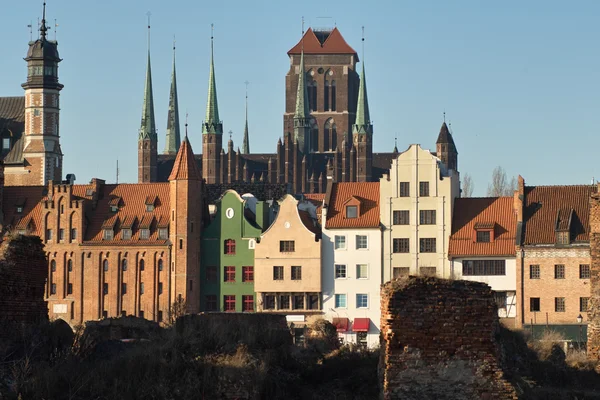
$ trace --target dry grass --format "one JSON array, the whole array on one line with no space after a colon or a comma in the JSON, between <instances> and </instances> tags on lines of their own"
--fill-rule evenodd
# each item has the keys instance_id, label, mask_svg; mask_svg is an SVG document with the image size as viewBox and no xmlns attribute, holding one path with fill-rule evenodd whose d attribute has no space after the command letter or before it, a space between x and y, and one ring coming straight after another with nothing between
<instances>
[{"instance_id":1,"label":"dry grass","mask_svg":"<svg viewBox=\"0 0 600 400\"><path fill-rule=\"evenodd\" d=\"M550 359L554 352L555 354L558 345L562 350L562 345L565 339L563 335L556 331L549 329L544 331L542 336L529 343L530 347L537 353L539 359L544 361Z\"/></svg>"},{"instance_id":2,"label":"dry grass","mask_svg":"<svg viewBox=\"0 0 600 400\"><path fill-rule=\"evenodd\" d=\"M591 360L587 357L587 353L583 350L575 350L568 353L565 360L566 364L571 367L580 370L589 371L593 371L599 362Z\"/></svg>"}]
</instances>

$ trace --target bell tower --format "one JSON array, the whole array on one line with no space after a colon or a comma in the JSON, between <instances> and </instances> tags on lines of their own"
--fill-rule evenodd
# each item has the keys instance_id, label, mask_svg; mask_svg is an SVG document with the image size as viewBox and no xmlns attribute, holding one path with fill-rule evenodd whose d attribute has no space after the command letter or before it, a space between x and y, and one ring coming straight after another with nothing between
<instances>
[{"instance_id":1,"label":"bell tower","mask_svg":"<svg viewBox=\"0 0 600 400\"><path fill-rule=\"evenodd\" d=\"M45 185L50 181L61 181L62 173L63 155L60 147L59 124L59 94L63 87L58 80L58 64L61 60L58 53L56 41L47 40L46 11L46 6L44 2L43 15L40 27L40 35L38 39L29 43L29 48L25 60L28 66L27 81L21 85L25 91L25 118L23 156L28 175L20 182L24 185Z\"/></svg>"}]
</instances>

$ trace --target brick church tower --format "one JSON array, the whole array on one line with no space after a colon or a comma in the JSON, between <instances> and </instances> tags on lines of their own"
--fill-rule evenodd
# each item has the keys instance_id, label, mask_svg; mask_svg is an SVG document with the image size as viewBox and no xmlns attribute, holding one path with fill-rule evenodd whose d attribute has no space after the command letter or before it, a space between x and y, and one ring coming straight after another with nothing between
<instances>
[{"instance_id":1,"label":"brick church tower","mask_svg":"<svg viewBox=\"0 0 600 400\"><path fill-rule=\"evenodd\" d=\"M373 127L371 123L370 118L367 94L365 68L363 58L357 104L356 119L352 129L353 139L353 144L355 151L356 160L355 181L362 182L369 182L372 178L372 160L373 156L372 149L372 143Z\"/></svg>"},{"instance_id":2,"label":"brick church tower","mask_svg":"<svg viewBox=\"0 0 600 400\"><path fill-rule=\"evenodd\" d=\"M203 146L202 157L202 170L208 184L217 184L221 183L221 162L222 140L223 127L219 117L214 66L214 54L213 37L211 37L211 57L209 77L208 98L206 112L206 118L203 124L202 133L202 142Z\"/></svg>"},{"instance_id":3,"label":"brick church tower","mask_svg":"<svg viewBox=\"0 0 600 400\"><path fill-rule=\"evenodd\" d=\"M48 40L45 16L45 3L41 22L39 39L30 43L26 59L28 67L27 81L22 86L25 90L25 115L23 156L28 174L13 184L22 185L45 185L50 181L60 181L62 176L63 155L60 147L59 124L59 94L63 87L58 80L58 64L61 60L58 53L56 41Z\"/></svg>"},{"instance_id":4,"label":"brick church tower","mask_svg":"<svg viewBox=\"0 0 600 400\"><path fill-rule=\"evenodd\" d=\"M150 55L150 50L148 47L148 53L146 79L144 93L141 124L138 137L138 183L156 182L157 180L158 143L154 112Z\"/></svg>"}]
</instances>

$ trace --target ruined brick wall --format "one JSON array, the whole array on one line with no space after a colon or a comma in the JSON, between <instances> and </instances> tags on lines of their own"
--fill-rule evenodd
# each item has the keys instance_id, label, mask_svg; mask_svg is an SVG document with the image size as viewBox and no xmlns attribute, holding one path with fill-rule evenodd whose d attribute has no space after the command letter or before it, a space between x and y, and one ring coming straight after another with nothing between
<instances>
[{"instance_id":1,"label":"ruined brick wall","mask_svg":"<svg viewBox=\"0 0 600 400\"><path fill-rule=\"evenodd\" d=\"M600 194L592 194L590 201L590 253L591 257L590 272L590 298L588 304L587 321L588 319L587 340L587 350L588 358L595 360L600 360Z\"/></svg>"},{"instance_id":2,"label":"ruined brick wall","mask_svg":"<svg viewBox=\"0 0 600 400\"><path fill-rule=\"evenodd\" d=\"M0 337L16 323L34 323L48 319L48 309L47 304L44 300L44 289L47 276L47 263L41 238L34 236L15 235L17 236L6 238L0 247Z\"/></svg>"},{"instance_id":3,"label":"ruined brick wall","mask_svg":"<svg viewBox=\"0 0 600 400\"><path fill-rule=\"evenodd\" d=\"M476 282L443 280L431 277L406 277L383 284L381 299L381 351L379 371L382 387L381 398L385 400L438 398L457 399L516 399L517 395L511 384L504 379L499 359L499 347L495 339L499 324L496 307L491 289L485 284Z\"/></svg>"}]
</instances>

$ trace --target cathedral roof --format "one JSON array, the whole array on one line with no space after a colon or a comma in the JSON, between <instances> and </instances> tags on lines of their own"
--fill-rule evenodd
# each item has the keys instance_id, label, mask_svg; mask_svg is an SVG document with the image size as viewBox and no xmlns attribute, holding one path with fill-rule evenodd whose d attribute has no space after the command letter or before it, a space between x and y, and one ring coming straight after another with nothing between
<instances>
[{"instance_id":1,"label":"cathedral roof","mask_svg":"<svg viewBox=\"0 0 600 400\"><path fill-rule=\"evenodd\" d=\"M350 46L347 43L337 28L336 26L333 30L314 30L311 28L308 29L301 40L293 48L288 51L288 55L301 53L303 48L305 54L350 54L355 56L357 61L359 61L356 51Z\"/></svg>"},{"instance_id":2,"label":"cathedral roof","mask_svg":"<svg viewBox=\"0 0 600 400\"><path fill-rule=\"evenodd\" d=\"M171 173L168 180L201 180L201 175L190 144L186 135L180 147Z\"/></svg>"}]
</instances>

